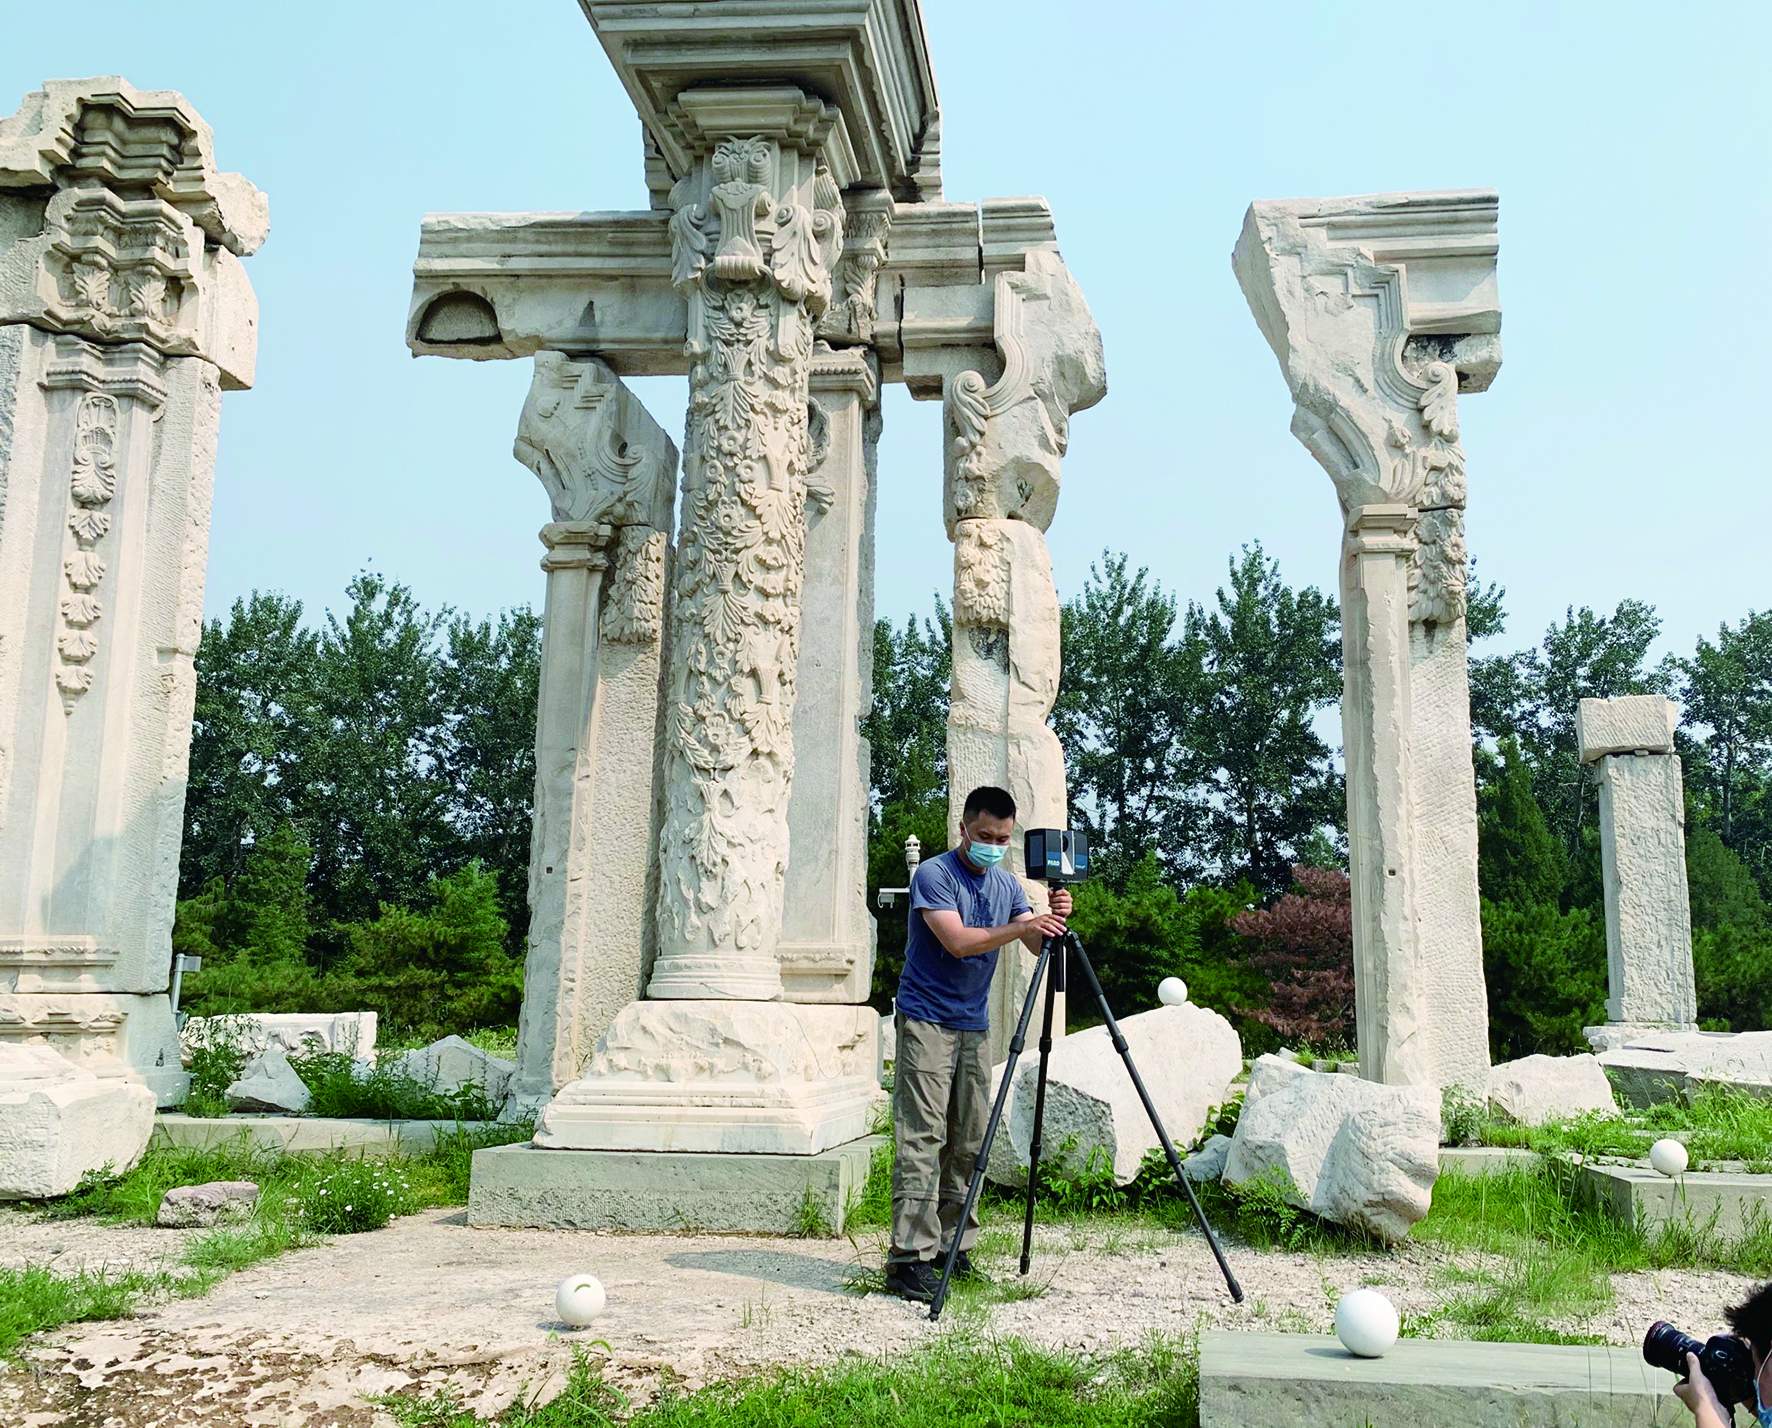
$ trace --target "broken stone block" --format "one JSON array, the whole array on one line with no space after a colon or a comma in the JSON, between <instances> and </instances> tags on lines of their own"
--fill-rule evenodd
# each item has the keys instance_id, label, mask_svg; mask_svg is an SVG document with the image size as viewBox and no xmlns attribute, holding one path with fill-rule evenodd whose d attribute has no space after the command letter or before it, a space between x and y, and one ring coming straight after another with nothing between
<instances>
[{"instance_id":1,"label":"broken stone block","mask_svg":"<svg viewBox=\"0 0 1772 1428\"><path fill-rule=\"evenodd\" d=\"M219 1223L249 1219L260 1192L256 1184L246 1181L220 1181L175 1187L165 1192L155 1219L160 1226L173 1228L212 1227Z\"/></svg>"},{"instance_id":2,"label":"broken stone block","mask_svg":"<svg viewBox=\"0 0 1772 1428\"><path fill-rule=\"evenodd\" d=\"M290 1064L286 1053L280 1046L273 1046L246 1064L240 1078L227 1087L223 1095L231 1109L238 1111L301 1114L307 1111L311 1102L311 1093Z\"/></svg>"},{"instance_id":3,"label":"broken stone block","mask_svg":"<svg viewBox=\"0 0 1772 1428\"><path fill-rule=\"evenodd\" d=\"M1678 1099L1713 1083L1772 1098L1772 1032L1719 1033L1607 1027L1589 1029L1588 1036L1598 1051L1597 1061L1625 1103L1640 1108Z\"/></svg>"},{"instance_id":4,"label":"broken stone block","mask_svg":"<svg viewBox=\"0 0 1772 1428\"><path fill-rule=\"evenodd\" d=\"M345 1052L360 1060L373 1061L378 1015L374 1012L322 1014L279 1014L265 1013L233 1014L223 1017L189 1017L179 1035L185 1051L219 1040L231 1041L249 1056L256 1056L276 1045L288 1053Z\"/></svg>"},{"instance_id":5,"label":"broken stone block","mask_svg":"<svg viewBox=\"0 0 1772 1428\"><path fill-rule=\"evenodd\" d=\"M45 1198L72 1192L86 1173L106 1168L119 1175L135 1166L153 1130L156 1096L144 1083L119 1077L102 1078L79 1067L45 1046L0 1045L0 1199Z\"/></svg>"},{"instance_id":6,"label":"broken stone block","mask_svg":"<svg viewBox=\"0 0 1772 1428\"><path fill-rule=\"evenodd\" d=\"M1611 1086L1597 1057L1590 1054L1565 1057L1533 1055L1491 1068L1487 1099L1493 1111L1528 1126L1590 1112L1616 1115L1617 1109Z\"/></svg>"},{"instance_id":7,"label":"broken stone block","mask_svg":"<svg viewBox=\"0 0 1772 1428\"><path fill-rule=\"evenodd\" d=\"M1183 1159L1183 1170L1189 1180L1197 1184L1217 1180L1222 1177L1231 1144L1231 1137L1220 1134L1209 1138L1200 1149Z\"/></svg>"},{"instance_id":8,"label":"broken stone block","mask_svg":"<svg viewBox=\"0 0 1772 1428\"><path fill-rule=\"evenodd\" d=\"M1118 1184L1135 1179L1147 1152L1159 1147L1157 1136L1105 1025L1071 1034L1056 1042L1051 1054L1042 1144L1042 1163L1074 1175L1086 1166L1093 1151L1104 1151ZM1118 1023L1172 1143L1185 1146L1201 1131L1212 1108L1223 1103L1242 1066L1240 1041L1228 1021L1216 1012L1188 1003L1135 1014ZM1020 1059L1006 1117L1006 1136L1000 1131L986 1173L1001 1184L1025 1184L1030 1153L1038 1074L1038 1054L1031 1048Z\"/></svg>"},{"instance_id":9,"label":"broken stone block","mask_svg":"<svg viewBox=\"0 0 1772 1428\"><path fill-rule=\"evenodd\" d=\"M453 1094L469 1087L477 1087L495 1105L503 1103L516 1069L515 1063L491 1055L458 1036L450 1035L425 1047L406 1052L393 1060L392 1067L440 1094Z\"/></svg>"},{"instance_id":10,"label":"broken stone block","mask_svg":"<svg viewBox=\"0 0 1772 1428\"><path fill-rule=\"evenodd\" d=\"M1339 1074L1313 1072L1271 1056L1256 1062L1224 1170L1224 1183L1235 1186L1276 1171L1288 1182L1291 1202L1328 1220L1363 1230L1386 1242L1398 1241L1427 1213L1438 1168L1441 1093L1434 1087L1385 1085Z\"/></svg>"}]
</instances>

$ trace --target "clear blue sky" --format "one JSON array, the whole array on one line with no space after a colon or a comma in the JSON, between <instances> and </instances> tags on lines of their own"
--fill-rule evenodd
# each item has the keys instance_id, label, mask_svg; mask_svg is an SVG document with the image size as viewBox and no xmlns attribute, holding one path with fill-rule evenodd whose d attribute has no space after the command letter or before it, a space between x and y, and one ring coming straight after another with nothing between
<instances>
[{"instance_id":1,"label":"clear blue sky","mask_svg":"<svg viewBox=\"0 0 1772 1428\"><path fill-rule=\"evenodd\" d=\"M1772 226L1772 4L1182 4L1110 0L926 0L943 106L943 159L949 198L1042 193L1106 340L1110 396L1076 419L1052 545L1061 593L1075 593L1102 547L1125 550L1184 598L1209 599L1237 545L1260 539L1291 581L1333 587L1339 525L1329 480L1289 435L1285 387L1232 278L1228 255L1251 198L1480 186L1500 189L1505 365L1492 391L1461 403L1470 480L1469 541L1481 574L1508 586L1508 645L1531 643L1566 606L1645 598L1664 616L1664 650L1768 602L1772 497L1766 439L1767 235ZM273 234L248 267L263 304L258 388L226 400L207 588L212 613L254 587L290 592L317 614L366 563L413 586L420 599L480 613L541 598L535 531L548 515L539 483L509 455L529 364L412 360L401 341L420 216L431 210L565 210L644 206L638 124L574 0L162 5L86 0L74 25L62 5L11 6L0 56L0 106L49 78L120 72L137 86L182 90L216 129L218 157L271 195ZM940 516L939 409L892 391L887 401L879 519L880 611L902 616L951 582ZM681 430L683 383L657 379L639 386L666 429Z\"/></svg>"}]
</instances>

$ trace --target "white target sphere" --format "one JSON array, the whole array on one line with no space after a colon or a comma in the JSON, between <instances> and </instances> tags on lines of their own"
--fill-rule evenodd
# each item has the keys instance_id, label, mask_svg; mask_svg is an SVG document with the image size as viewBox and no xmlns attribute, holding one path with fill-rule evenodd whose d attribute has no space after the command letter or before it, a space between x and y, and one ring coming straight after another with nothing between
<instances>
[{"instance_id":1,"label":"white target sphere","mask_svg":"<svg viewBox=\"0 0 1772 1428\"><path fill-rule=\"evenodd\" d=\"M1334 1324L1337 1337L1352 1355L1371 1358L1381 1357L1396 1342L1401 1327L1397 1310L1384 1295L1373 1289L1358 1289L1344 1296L1338 1301Z\"/></svg>"},{"instance_id":2,"label":"white target sphere","mask_svg":"<svg viewBox=\"0 0 1772 1428\"><path fill-rule=\"evenodd\" d=\"M605 1310L606 1302L605 1290L599 1279L589 1274L575 1274L561 1282L556 1292L556 1307L558 1316L563 1322L576 1327L588 1325Z\"/></svg>"},{"instance_id":3,"label":"white target sphere","mask_svg":"<svg viewBox=\"0 0 1772 1428\"><path fill-rule=\"evenodd\" d=\"M1652 1169L1665 1176L1673 1177L1683 1173L1688 1169L1689 1159L1687 1148L1679 1141L1669 1137L1654 1142L1649 1151L1649 1158Z\"/></svg>"},{"instance_id":4,"label":"white target sphere","mask_svg":"<svg viewBox=\"0 0 1772 1428\"><path fill-rule=\"evenodd\" d=\"M1168 1006L1178 1006L1187 1003L1188 991L1186 984L1181 978L1172 976L1161 980L1157 989L1158 997L1161 1004Z\"/></svg>"}]
</instances>

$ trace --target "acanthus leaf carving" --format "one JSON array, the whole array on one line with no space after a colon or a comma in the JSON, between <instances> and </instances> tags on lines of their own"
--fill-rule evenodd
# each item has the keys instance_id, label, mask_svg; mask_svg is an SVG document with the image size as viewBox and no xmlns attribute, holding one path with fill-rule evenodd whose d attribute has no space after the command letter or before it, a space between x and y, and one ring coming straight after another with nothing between
<instances>
[{"instance_id":1,"label":"acanthus leaf carving","mask_svg":"<svg viewBox=\"0 0 1772 1428\"><path fill-rule=\"evenodd\" d=\"M644 645L660 640L663 630L665 595L666 539L665 532L640 526L626 526L617 531L616 544L602 616L601 636L612 643Z\"/></svg>"},{"instance_id":2,"label":"acanthus leaf carving","mask_svg":"<svg viewBox=\"0 0 1772 1428\"><path fill-rule=\"evenodd\" d=\"M92 686L92 672L86 667L99 651L99 641L91 629L102 611L102 603L92 592L102 583L108 566L93 548L109 531L110 516L97 508L108 504L115 496L117 447L120 433L121 410L118 398L104 391L83 391L75 415L68 526L76 545L62 565L69 590L60 603L62 626L55 643L61 666L56 675L66 711L71 713L78 698Z\"/></svg>"}]
</instances>

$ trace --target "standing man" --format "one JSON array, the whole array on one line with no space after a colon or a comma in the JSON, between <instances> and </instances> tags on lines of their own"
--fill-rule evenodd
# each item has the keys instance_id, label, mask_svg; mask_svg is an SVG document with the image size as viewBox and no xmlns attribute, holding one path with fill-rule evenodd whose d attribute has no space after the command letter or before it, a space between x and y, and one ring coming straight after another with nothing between
<instances>
[{"instance_id":1,"label":"standing man","mask_svg":"<svg viewBox=\"0 0 1772 1428\"><path fill-rule=\"evenodd\" d=\"M886 1269L887 1288L909 1300L932 1302L940 1278L934 1260L961 1234L956 1276L974 1275L968 1252L978 1235L976 1213L962 1229L958 1224L988 1118L990 1066L986 1054L987 994L1001 948L1019 940L1037 952L1043 937L1062 935L1072 902L1067 889L1053 891L1049 915L1035 916L1020 881L1001 866L1013 836L1016 805L1008 791L987 785L971 791L963 806L960 847L922 863L912 878L907 942L896 1006L897 1055L893 1107L896 1153L892 1184L892 1241Z\"/></svg>"}]
</instances>

